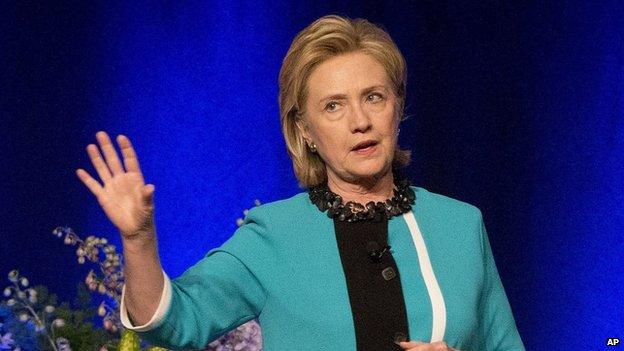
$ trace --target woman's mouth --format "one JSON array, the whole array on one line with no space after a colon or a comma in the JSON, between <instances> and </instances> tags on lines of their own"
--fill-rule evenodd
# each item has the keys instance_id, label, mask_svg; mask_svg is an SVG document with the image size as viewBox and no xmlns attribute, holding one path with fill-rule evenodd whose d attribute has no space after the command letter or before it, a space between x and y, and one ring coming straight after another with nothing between
<instances>
[{"instance_id":1,"label":"woman's mouth","mask_svg":"<svg viewBox=\"0 0 624 351\"><path fill-rule=\"evenodd\" d=\"M356 154L364 156L367 156L375 152L376 148L376 145L372 145L368 147L355 150Z\"/></svg>"},{"instance_id":2,"label":"woman's mouth","mask_svg":"<svg viewBox=\"0 0 624 351\"><path fill-rule=\"evenodd\" d=\"M355 146L352 151L354 151L357 155L366 156L370 155L376 151L377 149L377 142L373 141L366 141Z\"/></svg>"}]
</instances>

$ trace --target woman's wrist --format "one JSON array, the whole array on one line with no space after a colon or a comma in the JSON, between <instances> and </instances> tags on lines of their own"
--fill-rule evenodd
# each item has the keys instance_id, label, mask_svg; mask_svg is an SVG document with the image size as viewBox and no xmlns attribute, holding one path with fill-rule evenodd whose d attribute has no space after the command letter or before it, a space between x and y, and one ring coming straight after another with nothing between
<instances>
[{"instance_id":1,"label":"woman's wrist","mask_svg":"<svg viewBox=\"0 0 624 351\"><path fill-rule=\"evenodd\" d=\"M123 248L125 254L145 254L146 250L147 251L157 250L157 242L156 237L155 228L150 228L150 229L143 231L136 232L131 234L127 234L121 233L122 244Z\"/></svg>"}]
</instances>

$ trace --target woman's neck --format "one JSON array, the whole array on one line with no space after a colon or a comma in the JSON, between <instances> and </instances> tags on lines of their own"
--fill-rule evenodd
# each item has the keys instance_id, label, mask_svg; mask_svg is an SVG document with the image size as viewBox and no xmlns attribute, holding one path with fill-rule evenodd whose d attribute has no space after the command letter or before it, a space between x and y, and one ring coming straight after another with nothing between
<instances>
[{"instance_id":1,"label":"woman's neck","mask_svg":"<svg viewBox=\"0 0 624 351\"><path fill-rule=\"evenodd\" d=\"M357 182L348 182L332 174L328 174L328 179L327 183L330 190L343 198L343 203L353 201L364 205L370 201L377 202L384 202L394 195L394 181L392 169L381 177L361 180Z\"/></svg>"}]
</instances>

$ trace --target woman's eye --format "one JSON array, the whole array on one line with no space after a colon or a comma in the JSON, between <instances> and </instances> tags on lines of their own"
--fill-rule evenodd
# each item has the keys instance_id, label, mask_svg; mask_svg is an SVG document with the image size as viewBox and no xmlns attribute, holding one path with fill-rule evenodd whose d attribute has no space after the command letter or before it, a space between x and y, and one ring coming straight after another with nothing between
<instances>
[{"instance_id":1,"label":"woman's eye","mask_svg":"<svg viewBox=\"0 0 624 351\"><path fill-rule=\"evenodd\" d=\"M338 105L338 103L333 101L331 102L329 102L325 107L325 109L331 111L335 110L335 109L331 107Z\"/></svg>"},{"instance_id":2,"label":"woman's eye","mask_svg":"<svg viewBox=\"0 0 624 351\"><path fill-rule=\"evenodd\" d=\"M370 98L372 96L377 96L378 98L379 99L370 100L373 101L377 101L382 99L384 97L381 94L377 93L372 93L374 94L370 94L368 97Z\"/></svg>"}]
</instances>

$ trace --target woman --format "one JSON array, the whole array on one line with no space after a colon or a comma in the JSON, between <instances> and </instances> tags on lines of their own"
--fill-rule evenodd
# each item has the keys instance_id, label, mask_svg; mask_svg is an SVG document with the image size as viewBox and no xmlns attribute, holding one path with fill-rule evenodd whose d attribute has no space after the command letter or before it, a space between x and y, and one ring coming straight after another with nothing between
<instances>
[{"instance_id":1,"label":"woman","mask_svg":"<svg viewBox=\"0 0 624 351\"><path fill-rule=\"evenodd\" d=\"M121 135L116 138L123 155L125 171L106 132L96 133L105 161L94 144L86 148L104 186L80 169L76 173L95 196L109 218L121 232L125 261L125 282L121 309L122 323L149 341L170 348L199 348L239 325L257 317L263 329L263 349L269 350L524 350L491 251L479 208L411 185L397 170L409 162L409 151L398 149L397 140L405 99L406 70L403 56L385 31L364 20L352 20L332 15L318 19L296 36L284 60L279 76L281 124L298 181L309 191L251 209L241 227L220 247L210 250L205 257L178 278L171 281L159 265L154 224L153 184L145 184L130 139Z\"/></svg>"}]
</instances>

